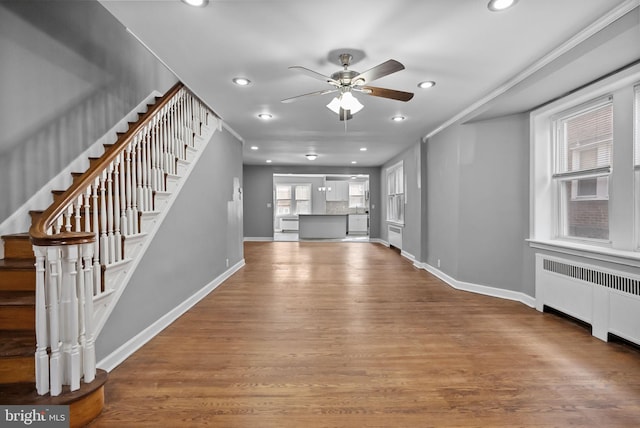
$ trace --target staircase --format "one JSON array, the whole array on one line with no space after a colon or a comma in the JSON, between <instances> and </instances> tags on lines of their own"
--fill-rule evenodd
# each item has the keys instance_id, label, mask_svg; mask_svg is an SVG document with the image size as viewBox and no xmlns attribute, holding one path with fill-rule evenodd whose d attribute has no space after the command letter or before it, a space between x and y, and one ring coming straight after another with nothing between
<instances>
[{"instance_id":1,"label":"staircase","mask_svg":"<svg viewBox=\"0 0 640 428\"><path fill-rule=\"evenodd\" d=\"M83 173L72 173L73 183L66 191L53 191L53 204L43 212L30 212L32 224L30 232L3 235L5 259L0 260L0 405L69 405L71 427L84 426L100 414L104 405L104 387L108 373L95 367L95 340L116 303L172 201L216 124L219 129L220 123L207 108L179 82L163 97L157 98L127 131L119 134L116 144L105 145L101 158L91 158L88 170Z\"/></svg>"},{"instance_id":2,"label":"staircase","mask_svg":"<svg viewBox=\"0 0 640 428\"><path fill-rule=\"evenodd\" d=\"M35 368L34 351L36 347L35 326L35 285L36 281L35 260L28 232L2 236L5 246L5 258L0 261L0 403L4 405L69 405L72 426L82 426L92 420L101 412L104 402L104 385L107 379L107 373L101 370L97 371L95 380L89 384L83 384L80 390L72 392L67 388L57 397L37 395L35 384Z\"/></svg>"}]
</instances>

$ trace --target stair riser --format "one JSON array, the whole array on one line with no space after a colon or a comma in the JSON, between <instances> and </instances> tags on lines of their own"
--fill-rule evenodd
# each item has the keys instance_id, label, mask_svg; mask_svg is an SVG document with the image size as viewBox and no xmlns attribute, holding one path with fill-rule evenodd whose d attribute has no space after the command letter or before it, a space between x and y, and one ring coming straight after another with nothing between
<instances>
[{"instance_id":1,"label":"stair riser","mask_svg":"<svg viewBox=\"0 0 640 428\"><path fill-rule=\"evenodd\" d=\"M26 305L24 306L0 306L0 329L7 330L35 330L35 306Z\"/></svg>"},{"instance_id":2,"label":"stair riser","mask_svg":"<svg viewBox=\"0 0 640 428\"><path fill-rule=\"evenodd\" d=\"M32 354L31 356L5 358L1 359L0 370L0 384L16 383L35 382L35 358Z\"/></svg>"},{"instance_id":3,"label":"stair riser","mask_svg":"<svg viewBox=\"0 0 640 428\"><path fill-rule=\"evenodd\" d=\"M35 279L36 277L35 270L30 271L5 269L6 270L0 270L0 291L35 291Z\"/></svg>"},{"instance_id":4,"label":"stair riser","mask_svg":"<svg viewBox=\"0 0 640 428\"><path fill-rule=\"evenodd\" d=\"M32 245L29 239L9 239L5 238L4 251L4 255L5 259L33 259L35 258L33 250Z\"/></svg>"}]
</instances>

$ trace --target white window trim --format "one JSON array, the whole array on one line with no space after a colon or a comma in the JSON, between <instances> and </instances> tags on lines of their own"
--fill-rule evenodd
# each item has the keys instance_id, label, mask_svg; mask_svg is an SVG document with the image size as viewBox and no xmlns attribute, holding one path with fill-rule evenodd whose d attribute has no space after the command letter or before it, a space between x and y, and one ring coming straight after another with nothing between
<instances>
[{"instance_id":1,"label":"white window trim","mask_svg":"<svg viewBox=\"0 0 640 428\"><path fill-rule=\"evenodd\" d=\"M557 212L555 205L558 198L557 191L552 178L554 171L552 163L554 146L553 141L553 120L558 115L602 97L610 96L617 91L624 90L626 99L630 97L628 88L632 89L640 80L640 65L636 65L606 78L576 92L533 111L530 116L530 236L528 240L532 247L549 249L570 254L589 254L589 257L635 266L640 259L638 248L638 212L638 189L633 187L633 162L615 162L627 156L631 159L633 149L632 132L618 132L619 123L614 112L614 156L612 167L614 173L621 169L620 176L630 176L621 187L620 182L612 183L609 195L613 205L617 196L616 215L624 217L624 222L633 226L632 233L610 230L611 244L574 239L559 239ZM636 200L631 200L627 205L626 200L632 192L636 195ZM625 103L633 101L625 99ZM624 209L618 209L624 204Z\"/></svg>"}]
</instances>

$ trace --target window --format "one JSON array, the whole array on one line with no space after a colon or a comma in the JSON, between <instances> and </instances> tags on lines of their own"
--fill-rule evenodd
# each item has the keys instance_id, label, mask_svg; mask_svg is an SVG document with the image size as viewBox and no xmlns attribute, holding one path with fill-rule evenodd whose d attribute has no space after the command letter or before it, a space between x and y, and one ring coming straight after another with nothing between
<instances>
[{"instance_id":1,"label":"window","mask_svg":"<svg viewBox=\"0 0 640 428\"><path fill-rule=\"evenodd\" d=\"M311 187L310 183L305 185L295 185L295 214L311 214Z\"/></svg>"},{"instance_id":2,"label":"window","mask_svg":"<svg viewBox=\"0 0 640 428\"><path fill-rule=\"evenodd\" d=\"M280 216L287 215L291 214L291 185L276 185L276 215Z\"/></svg>"},{"instance_id":3,"label":"window","mask_svg":"<svg viewBox=\"0 0 640 428\"><path fill-rule=\"evenodd\" d=\"M349 182L349 208L365 208L365 182Z\"/></svg>"},{"instance_id":4,"label":"window","mask_svg":"<svg viewBox=\"0 0 640 428\"><path fill-rule=\"evenodd\" d=\"M387 169L387 221L404 224L404 207L405 203L403 163L401 162Z\"/></svg>"},{"instance_id":5,"label":"window","mask_svg":"<svg viewBox=\"0 0 640 428\"><path fill-rule=\"evenodd\" d=\"M311 184L278 184L276 187L276 216L289 216L301 214L311 214Z\"/></svg>"},{"instance_id":6,"label":"window","mask_svg":"<svg viewBox=\"0 0 640 428\"><path fill-rule=\"evenodd\" d=\"M561 115L555 122L555 143L556 147L555 172L553 176L558 197L557 206L558 236L572 238L609 240L609 177L611 173L611 165L613 141L613 102L609 99Z\"/></svg>"},{"instance_id":7,"label":"window","mask_svg":"<svg viewBox=\"0 0 640 428\"><path fill-rule=\"evenodd\" d=\"M532 112L530 117L531 143L530 245L535 248L556 251L629 265L637 265L640 261L640 113L640 64L601 79L562 98L553 101Z\"/></svg>"},{"instance_id":8,"label":"window","mask_svg":"<svg viewBox=\"0 0 640 428\"><path fill-rule=\"evenodd\" d=\"M634 162L635 184L636 212L635 214L636 218L635 225L636 223L636 247L640 247L640 85L636 85L634 89Z\"/></svg>"}]
</instances>

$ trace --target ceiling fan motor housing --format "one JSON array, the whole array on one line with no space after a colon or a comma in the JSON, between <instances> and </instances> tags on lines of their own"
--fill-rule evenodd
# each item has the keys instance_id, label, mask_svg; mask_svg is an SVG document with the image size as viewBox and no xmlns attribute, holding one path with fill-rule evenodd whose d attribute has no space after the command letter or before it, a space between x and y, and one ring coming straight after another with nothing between
<instances>
[{"instance_id":1,"label":"ceiling fan motor housing","mask_svg":"<svg viewBox=\"0 0 640 428\"><path fill-rule=\"evenodd\" d=\"M332 79L339 82L343 86L350 86L352 82L352 79L360 74L356 71L350 70L345 69L334 73L331 76Z\"/></svg>"}]
</instances>

